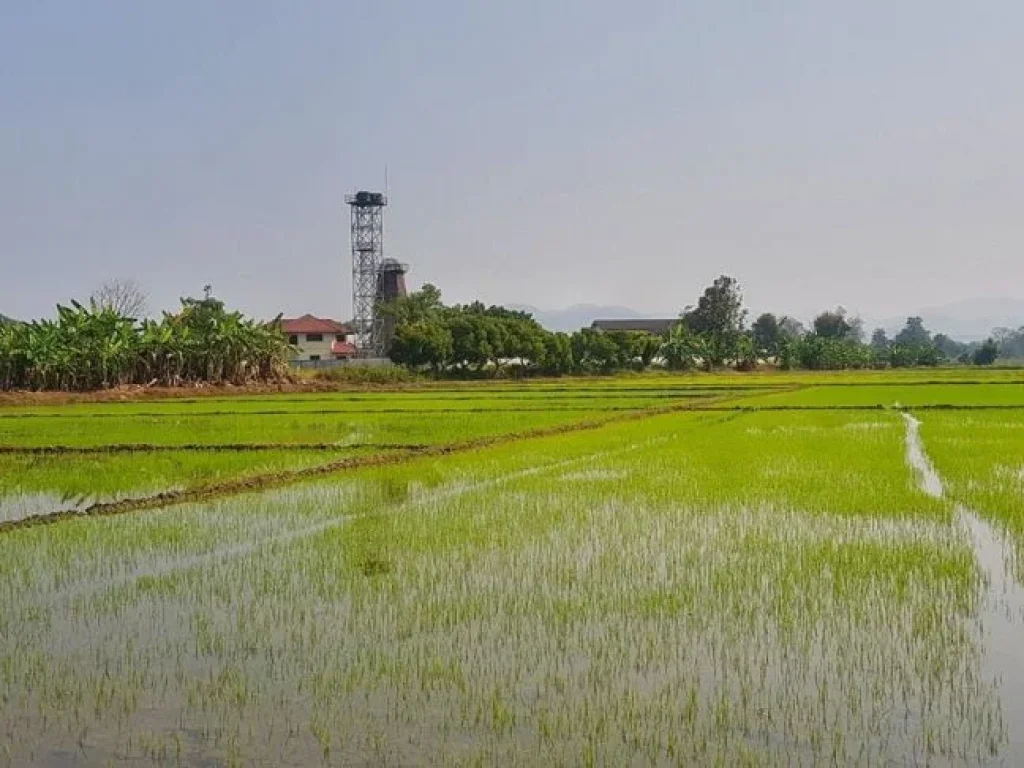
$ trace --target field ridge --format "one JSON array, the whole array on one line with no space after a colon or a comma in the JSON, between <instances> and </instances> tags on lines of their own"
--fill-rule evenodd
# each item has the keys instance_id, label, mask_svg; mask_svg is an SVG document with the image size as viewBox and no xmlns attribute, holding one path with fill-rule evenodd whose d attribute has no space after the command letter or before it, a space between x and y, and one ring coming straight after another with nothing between
<instances>
[{"instance_id":1,"label":"field ridge","mask_svg":"<svg viewBox=\"0 0 1024 768\"><path fill-rule=\"evenodd\" d=\"M95 503L83 509L68 509L0 522L0 535L31 527L51 525L77 519L125 514L278 487L351 470L404 463L417 458L450 455L505 444L595 429L611 424L644 419L664 414L694 410L689 403L630 411L599 419L594 419L500 435L489 436L395 453L346 458L310 467L278 471L149 495ZM730 418L737 418L741 412L735 412Z\"/></svg>"}]
</instances>

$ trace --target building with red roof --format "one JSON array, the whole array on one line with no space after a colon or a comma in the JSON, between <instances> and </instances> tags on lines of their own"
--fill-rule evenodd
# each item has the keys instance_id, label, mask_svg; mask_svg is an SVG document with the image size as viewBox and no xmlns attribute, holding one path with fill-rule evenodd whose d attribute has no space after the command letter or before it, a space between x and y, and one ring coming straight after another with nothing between
<instances>
[{"instance_id":1,"label":"building with red roof","mask_svg":"<svg viewBox=\"0 0 1024 768\"><path fill-rule=\"evenodd\" d=\"M354 330L348 325L331 319L315 317L309 313L297 318L281 319L282 330L288 337L289 344L294 348L293 361L322 361L348 359L356 356L357 349L353 342Z\"/></svg>"}]
</instances>

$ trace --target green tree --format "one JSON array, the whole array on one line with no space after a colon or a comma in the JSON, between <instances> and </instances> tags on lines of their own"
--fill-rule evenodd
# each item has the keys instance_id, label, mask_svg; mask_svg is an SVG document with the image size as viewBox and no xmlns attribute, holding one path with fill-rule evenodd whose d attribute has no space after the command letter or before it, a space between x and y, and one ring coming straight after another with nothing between
<instances>
[{"instance_id":1,"label":"green tree","mask_svg":"<svg viewBox=\"0 0 1024 768\"><path fill-rule=\"evenodd\" d=\"M287 343L278 320L264 324L225 309L223 303L208 295L202 299L183 299L179 313L165 313L162 321L147 320L140 324L111 306L83 305L76 302L57 308L57 318L0 329L0 386L44 389L87 390L129 383L157 383L169 385L201 381L215 383L273 379L282 376L287 365Z\"/></svg>"},{"instance_id":2,"label":"green tree","mask_svg":"<svg viewBox=\"0 0 1024 768\"><path fill-rule=\"evenodd\" d=\"M759 357L758 351L755 345L752 335L748 334L741 334L737 342L735 356L737 370L747 371L751 371L757 368Z\"/></svg>"},{"instance_id":3,"label":"green tree","mask_svg":"<svg viewBox=\"0 0 1024 768\"><path fill-rule=\"evenodd\" d=\"M888 355L889 341L886 332L883 328L877 328L873 331L870 343L873 352L879 359L883 359Z\"/></svg>"},{"instance_id":4,"label":"green tree","mask_svg":"<svg viewBox=\"0 0 1024 768\"><path fill-rule=\"evenodd\" d=\"M640 367L643 369L649 368L660 352L664 341L662 337L651 333L635 332L633 335L632 355L634 360L638 361Z\"/></svg>"},{"instance_id":5,"label":"green tree","mask_svg":"<svg viewBox=\"0 0 1024 768\"><path fill-rule=\"evenodd\" d=\"M973 354L972 361L974 365L983 366L992 365L1000 355L999 346L993 338L988 338L982 344Z\"/></svg>"},{"instance_id":6,"label":"green tree","mask_svg":"<svg viewBox=\"0 0 1024 768\"><path fill-rule=\"evenodd\" d=\"M584 328L572 335L571 340L573 359L578 370L582 372L612 372L617 368L620 358L620 349L618 344L606 333L588 328Z\"/></svg>"},{"instance_id":7,"label":"green tree","mask_svg":"<svg viewBox=\"0 0 1024 768\"><path fill-rule=\"evenodd\" d=\"M757 354L762 357L777 357L783 334L779 321L774 314L766 312L761 314L754 322L751 327L753 344Z\"/></svg>"},{"instance_id":8,"label":"green tree","mask_svg":"<svg viewBox=\"0 0 1024 768\"><path fill-rule=\"evenodd\" d=\"M503 358L515 360L519 369L527 371L540 365L546 354L546 337L551 335L531 317L523 312L518 317L512 316L497 319L498 323L505 328L503 340Z\"/></svg>"},{"instance_id":9,"label":"green tree","mask_svg":"<svg viewBox=\"0 0 1024 768\"><path fill-rule=\"evenodd\" d=\"M779 332L780 340L796 340L803 337L807 332L802 322L788 316L784 316L779 321Z\"/></svg>"},{"instance_id":10,"label":"green tree","mask_svg":"<svg viewBox=\"0 0 1024 768\"><path fill-rule=\"evenodd\" d=\"M816 317L813 322L814 332L818 337L829 339L846 339L854 328L847 319L847 313L845 309L839 306L835 310L823 312Z\"/></svg>"},{"instance_id":11,"label":"green tree","mask_svg":"<svg viewBox=\"0 0 1024 768\"><path fill-rule=\"evenodd\" d=\"M916 365L930 367L937 366L946 358L935 343L930 343L917 348Z\"/></svg>"},{"instance_id":12,"label":"green tree","mask_svg":"<svg viewBox=\"0 0 1024 768\"><path fill-rule=\"evenodd\" d=\"M540 371L548 375L561 375L571 372L574 364L571 339L566 333L549 333L545 332L543 336L544 353L539 363Z\"/></svg>"},{"instance_id":13,"label":"green tree","mask_svg":"<svg viewBox=\"0 0 1024 768\"><path fill-rule=\"evenodd\" d=\"M1016 329L1006 328L997 328L993 330L992 337L999 349L1000 357L1020 360L1024 358L1024 326Z\"/></svg>"},{"instance_id":14,"label":"green tree","mask_svg":"<svg viewBox=\"0 0 1024 768\"><path fill-rule=\"evenodd\" d=\"M637 360L637 333L628 331L605 331L604 335L615 344L616 352L610 369L623 370L635 367Z\"/></svg>"},{"instance_id":15,"label":"green tree","mask_svg":"<svg viewBox=\"0 0 1024 768\"><path fill-rule=\"evenodd\" d=\"M930 332L924 327L922 317L908 317L905 326L893 339L890 345L890 364L894 367L925 365L930 366L938 365L943 356L939 349L932 339Z\"/></svg>"},{"instance_id":16,"label":"green tree","mask_svg":"<svg viewBox=\"0 0 1024 768\"><path fill-rule=\"evenodd\" d=\"M956 359L967 351L967 345L956 341L947 335L942 333L934 335L933 342L935 346L943 356L952 359Z\"/></svg>"},{"instance_id":17,"label":"green tree","mask_svg":"<svg viewBox=\"0 0 1024 768\"><path fill-rule=\"evenodd\" d=\"M703 362L704 349L701 338L689 330L685 323L677 323L671 329L667 339L661 344L660 355L670 370L687 370L695 367L699 361Z\"/></svg>"},{"instance_id":18,"label":"green tree","mask_svg":"<svg viewBox=\"0 0 1024 768\"><path fill-rule=\"evenodd\" d=\"M738 346L746 315L739 283L732 277L722 275L706 288L697 305L684 313L683 321L692 333L702 338L703 342L705 368L722 365L727 359L736 359Z\"/></svg>"},{"instance_id":19,"label":"green tree","mask_svg":"<svg viewBox=\"0 0 1024 768\"><path fill-rule=\"evenodd\" d=\"M864 367L871 364L873 355L870 348L851 339L837 338L816 334L809 334L794 344L792 349L789 353L793 362L803 368L814 370L833 370Z\"/></svg>"},{"instance_id":20,"label":"green tree","mask_svg":"<svg viewBox=\"0 0 1024 768\"><path fill-rule=\"evenodd\" d=\"M799 351L802 344L802 338L784 336L780 341L777 359L779 367L783 370L791 370L799 365Z\"/></svg>"},{"instance_id":21,"label":"green tree","mask_svg":"<svg viewBox=\"0 0 1024 768\"><path fill-rule=\"evenodd\" d=\"M904 328L893 338L893 342L907 347L914 348L930 345L932 341L930 332L924 326L922 318L918 316L908 317Z\"/></svg>"},{"instance_id":22,"label":"green tree","mask_svg":"<svg viewBox=\"0 0 1024 768\"><path fill-rule=\"evenodd\" d=\"M890 343L888 350L888 362L891 368L895 368L912 367L916 362L917 357L915 348L894 341Z\"/></svg>"},{"instance_id":23,"label":"green tree","mask_svg":"<svg viewBox=\"0 0 1024 768\"><path fill-rule=\"evenodd\" d=\"M846 338L858 343L863 343L865 335L863 321L860 317L855 316L848 319L849 329Z\"/></svg>"},{"instance_id":24,"label":"green tree","mask_svg":"<svg viewBox=\"0 0 1024 768\"><path fill-rule=\"evenodd\" d=\"M498 354L494 346L495 336L491 328L491 321L483 315L458 308L452 308L445 311L443 321L439 323L430 322L429 325L437 325L446 331L451 341L449 355L454 365L460 369L471 368L481 371Z\"/></svg>"},{"instance_id":25,"label":"green tree","mask_svg":"<svg viewBox=\"0 0 1024 768\"><path fill-rule=\"evenodd\" d=\"M390 359L397 364L413 369L428 367L437 374L442 370L453 354L453 340L450 331L437 321L424 320L397 326L390 351Z\"/></svg>"},{"instance_id":26,"label":"green tree","mask_svg":"<svg viewBox=\"0 0 1024 768\"><path fill-rule=\"evenodd\" d=\"M442 299L440 290L432 284L426 283L419 290L414 291L403 297L399 297L390 302L378 306L378 310L384 317L393 319L395 326L437 320L445 308Z\"/></svg>"}]
</instances>

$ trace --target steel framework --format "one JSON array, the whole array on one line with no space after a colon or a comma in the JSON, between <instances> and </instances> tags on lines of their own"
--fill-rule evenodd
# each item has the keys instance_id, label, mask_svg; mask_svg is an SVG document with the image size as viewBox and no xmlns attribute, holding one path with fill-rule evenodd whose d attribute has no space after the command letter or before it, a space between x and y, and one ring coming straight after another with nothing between
<instances>
[{"instance_id":1,"label":"steel framework","mask_svg":"<svg viewBox=\"0 0 1024 768\"><path fill-rule=\"evenodd\" d=\"M384 324L376 311L378 284L378 276L383 258L383 209L387 204L387 198L381 193L361 191L346 197L346 202L351 208L351 241L352 257L353 317L352 324L360 357L383 357L385 352Z\"/></svg>"}]
</instances>

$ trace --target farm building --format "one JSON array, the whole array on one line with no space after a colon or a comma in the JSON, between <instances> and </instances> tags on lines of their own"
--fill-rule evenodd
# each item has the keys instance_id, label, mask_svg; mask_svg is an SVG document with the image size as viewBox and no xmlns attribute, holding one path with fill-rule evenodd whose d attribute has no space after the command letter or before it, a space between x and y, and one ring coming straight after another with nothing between
<instances>
[{"instance_id":1,"label":"farm building","mask_svg":"<svg viewBox=\"0 0 1024 768\"><path fill-rule=\"evenodd\" d=\"M659 336L666 335L674 325L680 321L677 317L670 319L601 319L592 321L591 329L602 331L637 331Z\"/></svg>"},{"instance_id":2,"label":"farm building","mask_svg":"<svg viewBox=\"0 0 1024 768\"><path fill-rule=\"evenodd\" d=\"M354 331L350 326L331 319L320 318L307 314L295 319L282 319L281 324L283 332L288 336L289 344L296 349L293 360L297 362L338 360L356 357L357 349L353 341Z\"/></svg>"}]
</instances>

